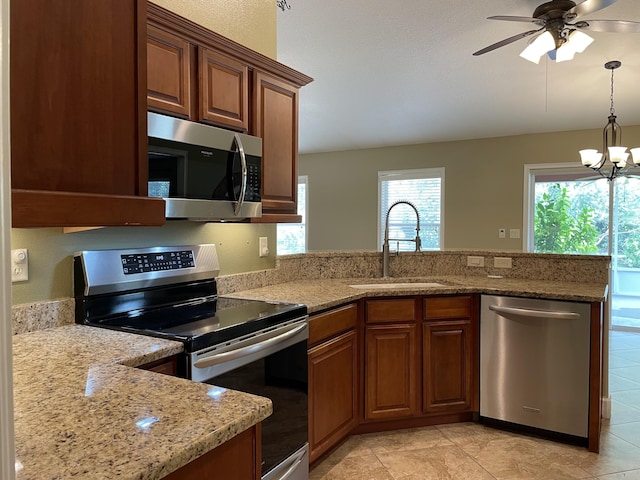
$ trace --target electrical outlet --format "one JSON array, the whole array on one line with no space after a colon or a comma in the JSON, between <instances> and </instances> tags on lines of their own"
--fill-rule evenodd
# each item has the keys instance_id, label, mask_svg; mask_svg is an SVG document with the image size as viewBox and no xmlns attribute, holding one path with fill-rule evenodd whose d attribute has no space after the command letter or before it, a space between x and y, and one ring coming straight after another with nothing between
<instances>
[{"instance_id":1,"label":"electrical outlet","mask_svg":"<svg viewBox=\"0 0 640 480\"><path fill-rule=\"evenodd\" d=\"M497 268L512 268L512 258L510 257L495 257L494 260L494 267Z\"/></svg>"},{"instance_id":2,"label":"electrical outlet","mask_svg":"<svg viewBox=\"0 0 640 480\"><path fill-rule=\"evenodd\" d=\"M28 253L27 249L16 249L11 251L11 268L12 282L19 282L28 280Z\"/></svg>"},{"instance_id":3,"label":"electrical outlet","mask_svg":"<svg viewBox=\"0 0 640 480\"><path fill-rule=\"evenodd\" d=\"M268 237L259 237L259 257L264 257L268 256L269 252L268 243Z\"/></svg>"},{"instance_id":4,"label":"electrical outlet","mask_svg":"<svg viewBox=\"0 0 640 480\"><path fill-rule=\"evenodd\" d=\"M506 236L506 229L502 228L500 228L499 231L499 238L505 238Z\"/></svg>"},{"instance_id":5,"label":"electrical outlet","mask_svg":"<svg viewBox=\"0 0 640 480\"><path fill-rule=\"evenodd\" d=\"M467 256L467 266L472 267L484 267L484 257L482 256Z\"/></svg>"}]
</instances>

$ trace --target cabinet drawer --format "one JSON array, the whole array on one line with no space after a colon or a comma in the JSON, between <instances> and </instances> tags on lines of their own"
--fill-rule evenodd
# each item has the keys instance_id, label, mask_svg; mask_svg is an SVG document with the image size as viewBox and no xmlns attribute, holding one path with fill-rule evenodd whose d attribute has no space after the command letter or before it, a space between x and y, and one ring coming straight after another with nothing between
<instances>
[{"instance_id":1,"label":"cabinet drawer","mask_svg":"<svg viewBox=\"0 0 640 480\"><path fill-rule=\"evenodd\" d=\"M383 300L370 300L366 301L366 322L369 323L408 322L413 322L415 319L415 303L413 299L387 299Z\"/></svg>"},{"instance_id":2,"label":"cabinet drawer","mask_svg":"<svg viewBox=\"0 0 640 480\"><path fill-rule=\"evenodd\" d=\"M327 339L349 329L355 328L357 321L357 304L351 304L327 312L316 315L310 317L309 322L309 337L308 341L309 345L313 345L325 339Z\"/></svg>"},{"instance_id":3,"label":"cabinet drawer","mask_svg":"<svg viewBox=\"0 0 640 480\"><path fill-rule=\"evenodd\" d=\"M471 295L464 295L462 296L452 296L430 297L424 299L424 320L432 319L455 318L466 318L472 316L472 306L473 304Z\"/></svg>"}]
</instances>

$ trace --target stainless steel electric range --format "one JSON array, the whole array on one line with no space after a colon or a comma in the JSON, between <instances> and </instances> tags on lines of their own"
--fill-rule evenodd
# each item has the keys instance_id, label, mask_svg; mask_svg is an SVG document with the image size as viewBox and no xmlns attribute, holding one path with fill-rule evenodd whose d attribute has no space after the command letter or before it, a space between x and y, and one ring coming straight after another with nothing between
<instances>
[{"instance_id":1,"label":"stainless steel electric range","mask_svg":"<svg viewBox=\"0 0 640 480\"><path fill-rule=\"evenodd\" d=\"M184 344L184 353L179 362L179 374L190 379L267 397L273 401L273 414L262 423L262 479L267 480L300 480L308 478L307 365L308 318L306 305L236 299L218 296L216 278L219 273L219 262L214 244L119 250L82 251L74 254L74 285L77 323L180 341Z\"/></svg>"}]
</instances>

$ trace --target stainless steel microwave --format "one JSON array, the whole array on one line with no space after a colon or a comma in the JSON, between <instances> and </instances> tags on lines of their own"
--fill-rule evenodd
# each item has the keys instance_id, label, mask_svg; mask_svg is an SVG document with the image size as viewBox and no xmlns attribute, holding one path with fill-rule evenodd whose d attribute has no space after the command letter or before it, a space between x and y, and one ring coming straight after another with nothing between
<instances>
[{"instance_id":1,"label":"stainless steel microwave","mask_svg":"<svg viewBox=\"0 0 640 480\"><path fill-rule=\"evenodd\" d=\"M252 136L155 113L148 112L148 196L164 198L166 205L166 218L171 219L186 219L202 221L237 221L262 216L261 193L261 173L262 139Z\"/></svg>"}]
</instances>

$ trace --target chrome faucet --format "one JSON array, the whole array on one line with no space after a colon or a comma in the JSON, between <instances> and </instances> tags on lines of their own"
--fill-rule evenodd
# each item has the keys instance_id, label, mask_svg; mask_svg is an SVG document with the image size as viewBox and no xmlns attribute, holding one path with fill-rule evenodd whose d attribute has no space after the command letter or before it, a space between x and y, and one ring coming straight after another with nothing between
<instances>
[{"instance_id":1,"label":"chrome faucet","mask_svg":"<svg viewBox=\"0 0 640 480\"><path fill-rule=\"evenodd\" d=\"M421 240L419 235L420 227L420 218L418 210L413 203L405 200L400 200L392 204L387 211L385 224L384 241L382 249L383 253L383 278L389 278L389 240L397 242L404 241L414 242L416 246L415 251L419 253L421 246ZM415 239L389 239L389 216L393 208L400 204L404 204L410 206L415 211L417 220L416 227L416 235ZM396 255L398 255L398 248L396 251Z\"/></svg>"}]
</instances>

